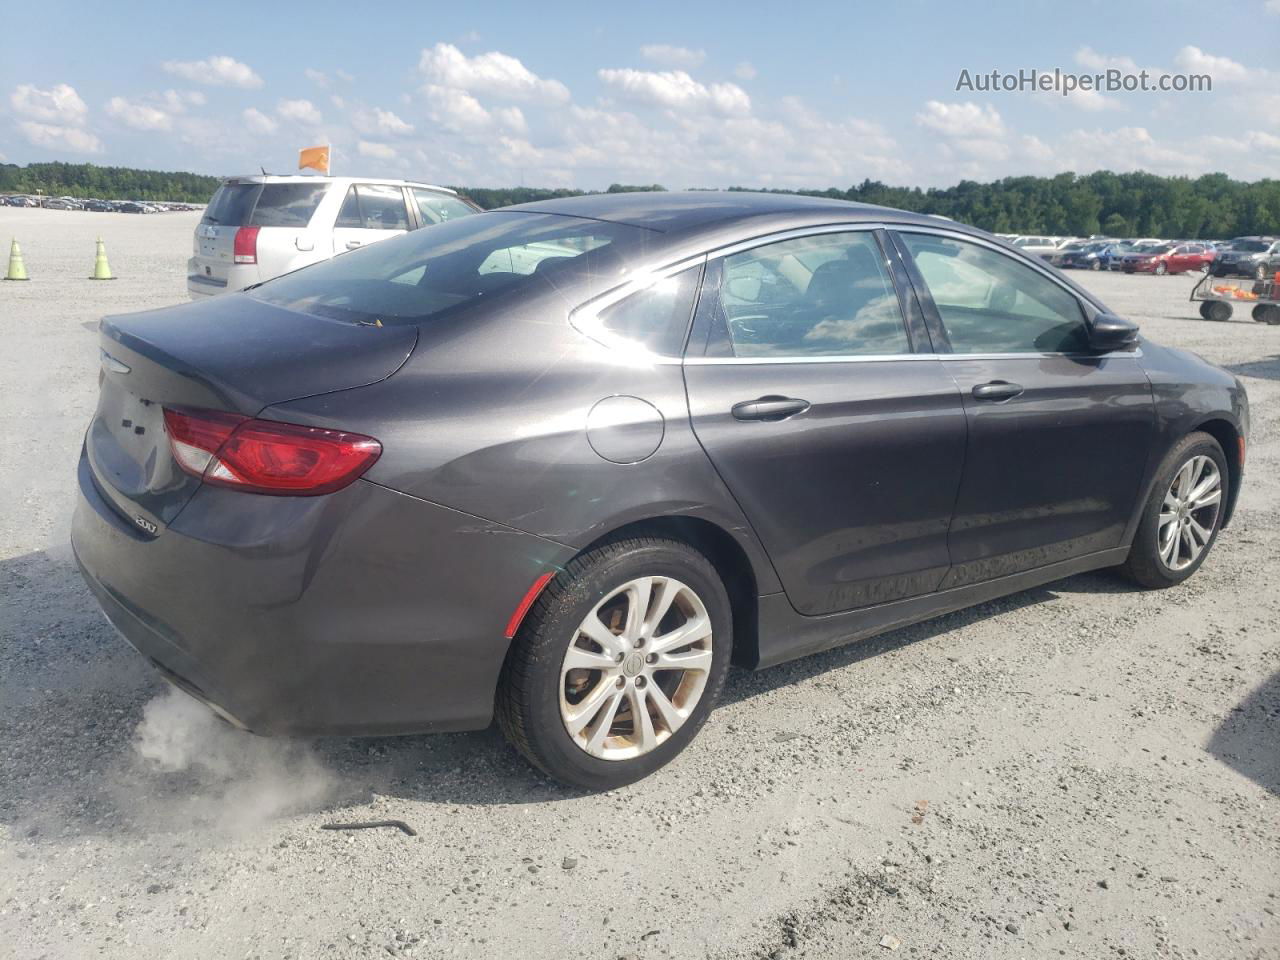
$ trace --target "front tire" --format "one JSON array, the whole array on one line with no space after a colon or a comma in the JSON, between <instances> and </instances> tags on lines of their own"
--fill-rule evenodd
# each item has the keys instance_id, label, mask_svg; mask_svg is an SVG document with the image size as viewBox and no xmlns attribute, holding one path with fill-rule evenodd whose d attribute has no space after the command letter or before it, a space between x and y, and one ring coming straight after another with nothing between
<instances>
[{"instance_id":1,"label":"front tire","mask_svg":"<svg viewBox=\"0 0 1280 960\"><path fill-rule=\"evenodd\" d=\"M694 737L706 719L725 682L730 660L733 627L731 607L725 587L709 560L683 542L658 538L635 538L608 543L576 558L556 575L530 611L509 652L500 682L496 707L497 720L509 740L536 768L565 783L590 790L608 790L642 779L672 760Z\"/></svg>"},{"instance_id":2,"label":"front tire","mask_svg":"<svg viewBox=\"0 0 1280 960\"><path fill-rule=\"evenodd\" d=\"M1128 578L1148 589L1162 589L1181 583L1196 572L1212 549L1220 529L1228 491L1229 475L1225 456L1218 442L1207 433L1193 432L1182 439L1167 455L1158 471L1127 560L1119 569Z\"/></svg>"},{"instance_id":3,"label":"front tire","mask_svg":"<svg viewBox=\"0 0 1280 960\"><path fill-rule=\"evenodd\" d=\"M1155 265L1154 272L1156 276L1164 276L1168 271L1168 266L1162 262Z\"/></svg>"}]
</instances>

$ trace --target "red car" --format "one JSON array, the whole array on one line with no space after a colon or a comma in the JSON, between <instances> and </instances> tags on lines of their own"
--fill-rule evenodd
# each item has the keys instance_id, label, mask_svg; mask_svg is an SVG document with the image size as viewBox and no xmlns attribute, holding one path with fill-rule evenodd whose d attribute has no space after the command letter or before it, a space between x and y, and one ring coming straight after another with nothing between
<instances>
[{"instance_id":1,"label":"red car","mask_svg":"<svg viewBox=\"0 0 1280 960\"><path fill-rule=\"evenodd\" d=\"M1159 275L1181 273L1191 271L1207 271L1216 254L1211 246L1201 243L1185 243L1183 244L1167 244L1125 255L1121 263L1122 270L1126 273L1147 272Z\"/></svg>"}]
</instances>

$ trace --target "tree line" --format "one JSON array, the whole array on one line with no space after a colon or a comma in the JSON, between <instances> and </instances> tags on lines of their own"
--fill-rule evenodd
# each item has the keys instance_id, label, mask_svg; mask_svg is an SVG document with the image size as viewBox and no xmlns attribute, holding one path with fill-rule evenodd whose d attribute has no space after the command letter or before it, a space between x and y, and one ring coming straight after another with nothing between
<instances>
[{"instance_id":1,"label":"tree line","mask_svg":"<svg viewBox=\"0 0 1280 960\"><path fill-rule=\"evenodd\" d=\"M1219 239L1242 235L1280 233L1280 180L1238 181L1218 172L1195 178L1101 171L1082 176L1067 172L1051 177L1010 177L987 183L964 181L947 188L896 187L868 179L846 189L775 191L863 202L949 217L993 232L1069 235L1148 236ZM166 200L205 203L221 181L218 177L87 164L37 163L24 166L0 163L0 193L38 193L109 199ZM458 186L454 188L486 209L533 201L580 195L593 191L526 187L492 188ZM663 190L663 186L612 184L607 191Z\"/></svg>"}]
</instances>

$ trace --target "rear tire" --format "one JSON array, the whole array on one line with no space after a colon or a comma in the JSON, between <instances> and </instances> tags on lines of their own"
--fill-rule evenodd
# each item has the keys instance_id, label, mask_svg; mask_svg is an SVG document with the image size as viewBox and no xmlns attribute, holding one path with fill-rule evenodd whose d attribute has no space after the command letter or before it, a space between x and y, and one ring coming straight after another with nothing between
<instances>
[{"instance_id":1,"label":"rear tire","mask_svg":"<svg viewBox=\"0 0 1280 960\"><path fill-rule=\"evenodd\" d=\"M1146 504L1128 558L1118 569L1127 578L1148 589L1162 589L1182 583L1196 572L1209 554L1219 533L1228 493L1229 475L1225 456L1216 439L1206 433L1192 432L1177 443L1162 462Z\"/></svg>"},{"instance_id":2,"label":"rear tire","mask_svg":"<svg viewBox=\"0 0 1280 960\"><path fill-rule=\"evenodd\" d=\"M1216 322L1225 322L1230 320L1233 311L1231 305L1223 301L1211 301L1207 303L1208 310L1204 315L1208 320Z\"/></svg>"},{"instance_id":3,"label":"rear tire","mask_svg":"<svg viewBox=\"0 0 1280 960\"><path fill-rule=\"evenodd\" d=\"M722 690L730 663L733 624L728 592L707 558L680 541L643 537L610 542L574 559L553 579L527 615L507 656L495 705L498 722L512 745L542 772L569 785L595 791L613 789L644 778L672 760L696 735ZM682 629L695 641L670 643Z\"/></svg>"}]
</instances>

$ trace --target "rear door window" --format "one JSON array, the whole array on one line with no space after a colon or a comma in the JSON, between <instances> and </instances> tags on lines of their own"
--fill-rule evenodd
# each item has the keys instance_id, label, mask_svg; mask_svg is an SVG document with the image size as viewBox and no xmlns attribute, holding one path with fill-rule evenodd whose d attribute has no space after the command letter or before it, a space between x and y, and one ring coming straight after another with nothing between
<instances>
[{"instance_id":1,"label":"rear door window","mask_svg":"<svg viewBox=\"0 0 1280 960\"><path fill-rule=\"evenodd\" d=\"M324 183L269 183L263 185L252 214L251 225L267 227L306 227L329 187Z\"/></svg>"},{"instance_id":2,"label":"rear door window","mask_svg":"<svg viewBox=\"0 0 1280 960\"><path fill-rule=\"evenodd\" d=\"M719 312L727 337L729 354L738 357L787 357L909 354L911 350L896 293L884 268L884 258L872 233L864 232L826 233L768 244L725 257L719 293Z\"/></svg>"}]
</instances>

